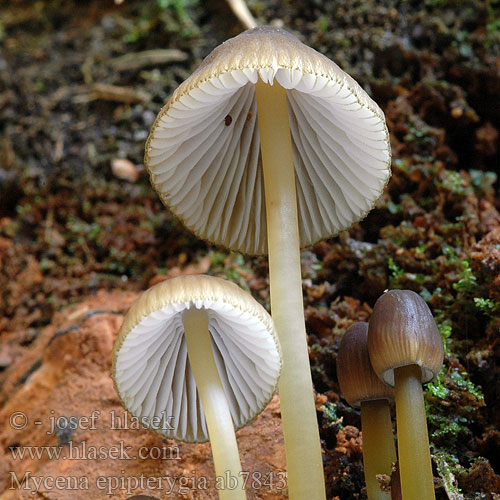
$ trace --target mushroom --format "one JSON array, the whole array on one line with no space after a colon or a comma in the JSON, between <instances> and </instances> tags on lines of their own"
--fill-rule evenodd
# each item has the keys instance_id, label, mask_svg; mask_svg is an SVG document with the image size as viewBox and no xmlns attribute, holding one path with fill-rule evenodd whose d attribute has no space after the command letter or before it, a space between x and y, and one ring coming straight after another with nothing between
<instances>
[{"instance_id":1,"label":"mushroom","mask_svg":"<svg viewBox=\"0 0 500 500\"><path fill-rule=\"evenodd\" d=\"M378 474L392 475L393 464L396 460L396 455L390 410L390 403L394 398L393 389L382 383L373 370L370 361L367 342L368 332L368 322L357 322L347 329L341 341L336 362L338 380L343 396L352 407L361 407L361 416L363 447L363 461L368 500L391 500L391 492L382 490L377 479Z\"/></svg>"},{"instance_id":2,"label":"mushroom","mask_svg":"<svg viewBox=\"0 0 500 500\"><path fill-rule=\"evenodd\" d=\"M390 143L383 113L355 81L328 58L308 47L283 29L264 26L246 31L214 49L189 78L179 86L157 117L146 144L145 161L152 183L165 205L192 231L203 239L248 254L269 254L271 310L283 351L284 364L280 382L280 396L287 462L290 499L325 499L322 459L305 330L300 262L300 248L337 234L365 216L380 195L390 176Z\"/></svg>"},{"instance_id":3,"label":"mushroom","mask_svg":"<svg viewBox=\"0 0 500 500\"><path fill-rule=\"evenodd\" d=\"M235 431L253 419L263 410L275 391L281 366L280 349L271 317L251 296L232 283L218 278L201 275L189 275L167 280L147 290L132 306L126 316L113 349L113 377L116 389L125 408L146 426L167 437L190 442L200 442L210 439L216 475L223 480L230 479L232 483L219 490L219 499L246 499Z\"/></svg>"},{"instance_id":4,"label":"mushroom","mask_svg":"<svg viewBox=\"0 0 500 500\"><path fill-rule=\"evenodd\" d=\"M429 500L435 498L425 409L422 384L431 381L439 372L443 362L444 352L442 340L432 314L424 300L415 292L408 290L392 290L385 293L377 300L369 321L368 346L371 363L374 370L382 381L395 388L398 452L402 495L405 500Z\"/></svg>"}]
</instances>

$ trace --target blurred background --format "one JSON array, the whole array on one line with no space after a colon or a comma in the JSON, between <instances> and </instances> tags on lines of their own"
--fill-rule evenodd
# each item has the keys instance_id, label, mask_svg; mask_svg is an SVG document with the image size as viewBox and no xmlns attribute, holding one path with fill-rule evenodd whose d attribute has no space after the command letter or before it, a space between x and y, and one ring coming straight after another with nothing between
<instances>
[{"instance_id":1,"label":"blurred background","mask_svg":"<svg viewBox=\"0 0 500 500\"><path fill-rule=\"evenodd\" d=\"M420 293L432 309L446 345L445 367L426 394L439 499L500 499L500 342L500 197L500 0L315 0L248 0L247 5L258 23L284 27L341 66L365 88L386 114L393 150L393 176L384 194L367 218L344 233L303 251L304 296L312 364L325 457L329 498L364 498L359 438L360 413L349 408L339 394L334 364L340 336L353 322L367 319L376 299L387 288L408 288ZM21 1L13 0L0 3L0 386L0 401L6 402L15 392L12 373L57 313L104 290L138 292L159 281L182 273L203 272L232 279L268 307L267 260L231 253L197 240L162 206L143 168L144 144L157 113L173 91L214 47L245 29L224 0Z\"/></svg>"}]
</instances>

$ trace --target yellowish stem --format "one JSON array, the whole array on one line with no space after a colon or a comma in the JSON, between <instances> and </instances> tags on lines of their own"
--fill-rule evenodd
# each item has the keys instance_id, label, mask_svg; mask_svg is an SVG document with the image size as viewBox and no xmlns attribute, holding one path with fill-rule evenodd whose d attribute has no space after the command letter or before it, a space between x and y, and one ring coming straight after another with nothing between
<instances>
[{"instance_id":1,"label":"yellowish stem","mask_svg":"<svg viewBox=\"0 0 500 500\"><path fill-rule=\"evenodd\" d=\"M389 404L387 400L381 400L363 401L361 404L361 413L363 448L363 458L365 478L367 490L367 495L369 500L391 500L391 492L385 492L381 490L380 485L376 478L377 474L384 474L391 477L392 473L392 465L396 460L396 455L394 439Z\"/></svg>"},{"instance_id":2,"label":"yellowish stem","mask_svg":"<svg viewBox=\"0 0 500 500\"><path fill-rule=\"evenodd\" d=\"M193 308L186 311L183 316L183 320L190 364L192 369L205 414L211 445L215 471L219 483L228 488L218 490L220 500L245 500L246 496L241 471L241 466L233 422L218 372L212 352L211 339L208 327L208 318L206 310Z\"/></svg>"},{"instance_id":3,"label":"yellowish stem","mask_svg":"<svg viewBox=\"0 0 500 500\"><path fill-rule=\"evenodd\" d=\"M271 303L272 316L279 336L283 354L283 367L279 386L288 476L289 500L325 500L325 489L321 450L307 345L303 304L296 192L291 138L285 89L276 82L271 86L259 80L256 85L256 92L266 203Z\"/></svg>"},{"instance_id":4,"label":"yellowish stem","mask_svg":"<svg viewBox=\"0 0 500 500\"><path fill-rule=\"evenodd\" d=\"M435 497L425 409L421 379L421 368L415 364L394 369L398 449L402 496L404 500L434 500Z\"/></svg>"}]
</instances>

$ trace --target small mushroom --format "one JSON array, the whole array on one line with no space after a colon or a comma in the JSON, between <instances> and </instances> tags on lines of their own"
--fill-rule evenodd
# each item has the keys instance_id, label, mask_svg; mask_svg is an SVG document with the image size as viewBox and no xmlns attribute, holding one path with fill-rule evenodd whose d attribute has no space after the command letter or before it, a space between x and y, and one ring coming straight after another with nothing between
<instances>
[{"instance_id":1,"label":"small mushroom","mask_svg":"<svg viewBox=\"0 0 500 500\"><path fill-rule=\"evenodd\" d=\"M151 429L168 437L186 441L205 441L210 438L216 475L225 479L228 473L238 482L238 486L231 485L219 490L219 499L246 499L235 431L253 419L263 410L275 391L281 366L280 350L273 324L269 315L261 305L231 282L203 275L177 277L163 282L147 290L133 305L127 314L113 350L113 377L118 394L125 408Z\"/></svg>"},{"instance_id":2,"label":"small mushroom","mask_svg":"<svg viewBox=\"0 0 500 500\"><path fill-rule=\"evenodd\" d=\"M383 112L357 83L328 58L303 44L294 36L280 28L262 26L247 31L217 47L174 93L155 121L146 145L145 161L152 183L162 200L185 225L201 238L244 253L257 254L269 253L271 308L283 351L284 363L280 384L280 398L285 439L289 494L292 500L321 500L325 498L323 467L305 331L299 248L337 234L365 216L379 197L390 176L390 143Z\"/></svg>"},{"instance_id":3,"label":"small mushroom","mask_svg":"<svg viewBox=\"0 0 500 500\"><path fill-rule=\"evenodd\" d=\"M352 407L361 407L361 413L363 448L363 461L368 500L391 500L391 492L381 490L377 477L378 473L391 476L393 463L396 462L396 455L390 410L390 403L394 398L393 389L382 383L373 370L370 361L367 342L368 332L368 322L357 322L347 329L341 341L336 362L338 380L343 396Z\"/></svg>"},{"instance_id":4,"label":"small mushroom","mask_svg":"<svg viewBox=\"0 0 500 500\"><path fill-rule=\"evenodd\" d=\"M422 384L431 381L440 371L443 361L444 353L442 341L432 314L424 300L415 292L408 290L392 290L385 293L377 300L369 321L368 346L371 363L378 376L386 383L395 388L398 449L402 496L406 500L431 500L435 498L428 434Z\"/></svg>"}]
</instances>

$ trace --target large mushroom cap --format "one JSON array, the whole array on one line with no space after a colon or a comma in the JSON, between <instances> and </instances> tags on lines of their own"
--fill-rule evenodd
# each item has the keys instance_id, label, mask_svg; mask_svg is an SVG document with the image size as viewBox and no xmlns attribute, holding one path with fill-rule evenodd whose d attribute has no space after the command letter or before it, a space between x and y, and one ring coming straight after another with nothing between
<instances>
[{"instance_id":1,"label":"large mushroom cap","mask_svg":"<svg viewBox=\"0 0 500 500\"><path fill-rule=\"evenodd\" d=\"M281 357L276 333L270 315L251 296L232 283L215 277L199 275L178 277L161 283L147 290L133 305L126 316L113 350L113 377L117 391L126 409L148 427L163 435L183 441L207 441L208 436L203 409L189 362L182 318L183 313L187 308L207 309L213 354L235 427L239 429L262 411L274 393L281 368Z\"/></svg>"},{"instance_id":2,"label":"large mushroom cap","mask_svg":"<svg viewBox=\"0 0 500 500\"><path fill-rule=\"evenodd\" d=\"M247 31L217 47L175 92L154 123L146 146L145 161L152 183L162 200L187 227L202 238L244 253L262 254L267 252L267 242L263 179L254 85L259 78L270 84L278 83L287 90L287 94L298 202L300 243L305 246L338 233L364 217L380 195L390 175L390 143L383 113L377 105L357 83L334 63L284 30L271 27L259 27Z\"/></svg>"},{"instance_id":3,"label":"large mushroom cap","mask_svg":"<svg viewBox=\"0 0 500 500\"><path fill-rule=\"evenodd\" d=\"M443 364L444 350L440 334L431 312L425 301L416 293L410 290L390 290L382 295L377 301L369 320L368 341L369 356L374 370L385 383L394 386L394 369L413 364L418 365L421 369L422 384L431 381L439 372Z\"/></svg>"}]
</instances>

